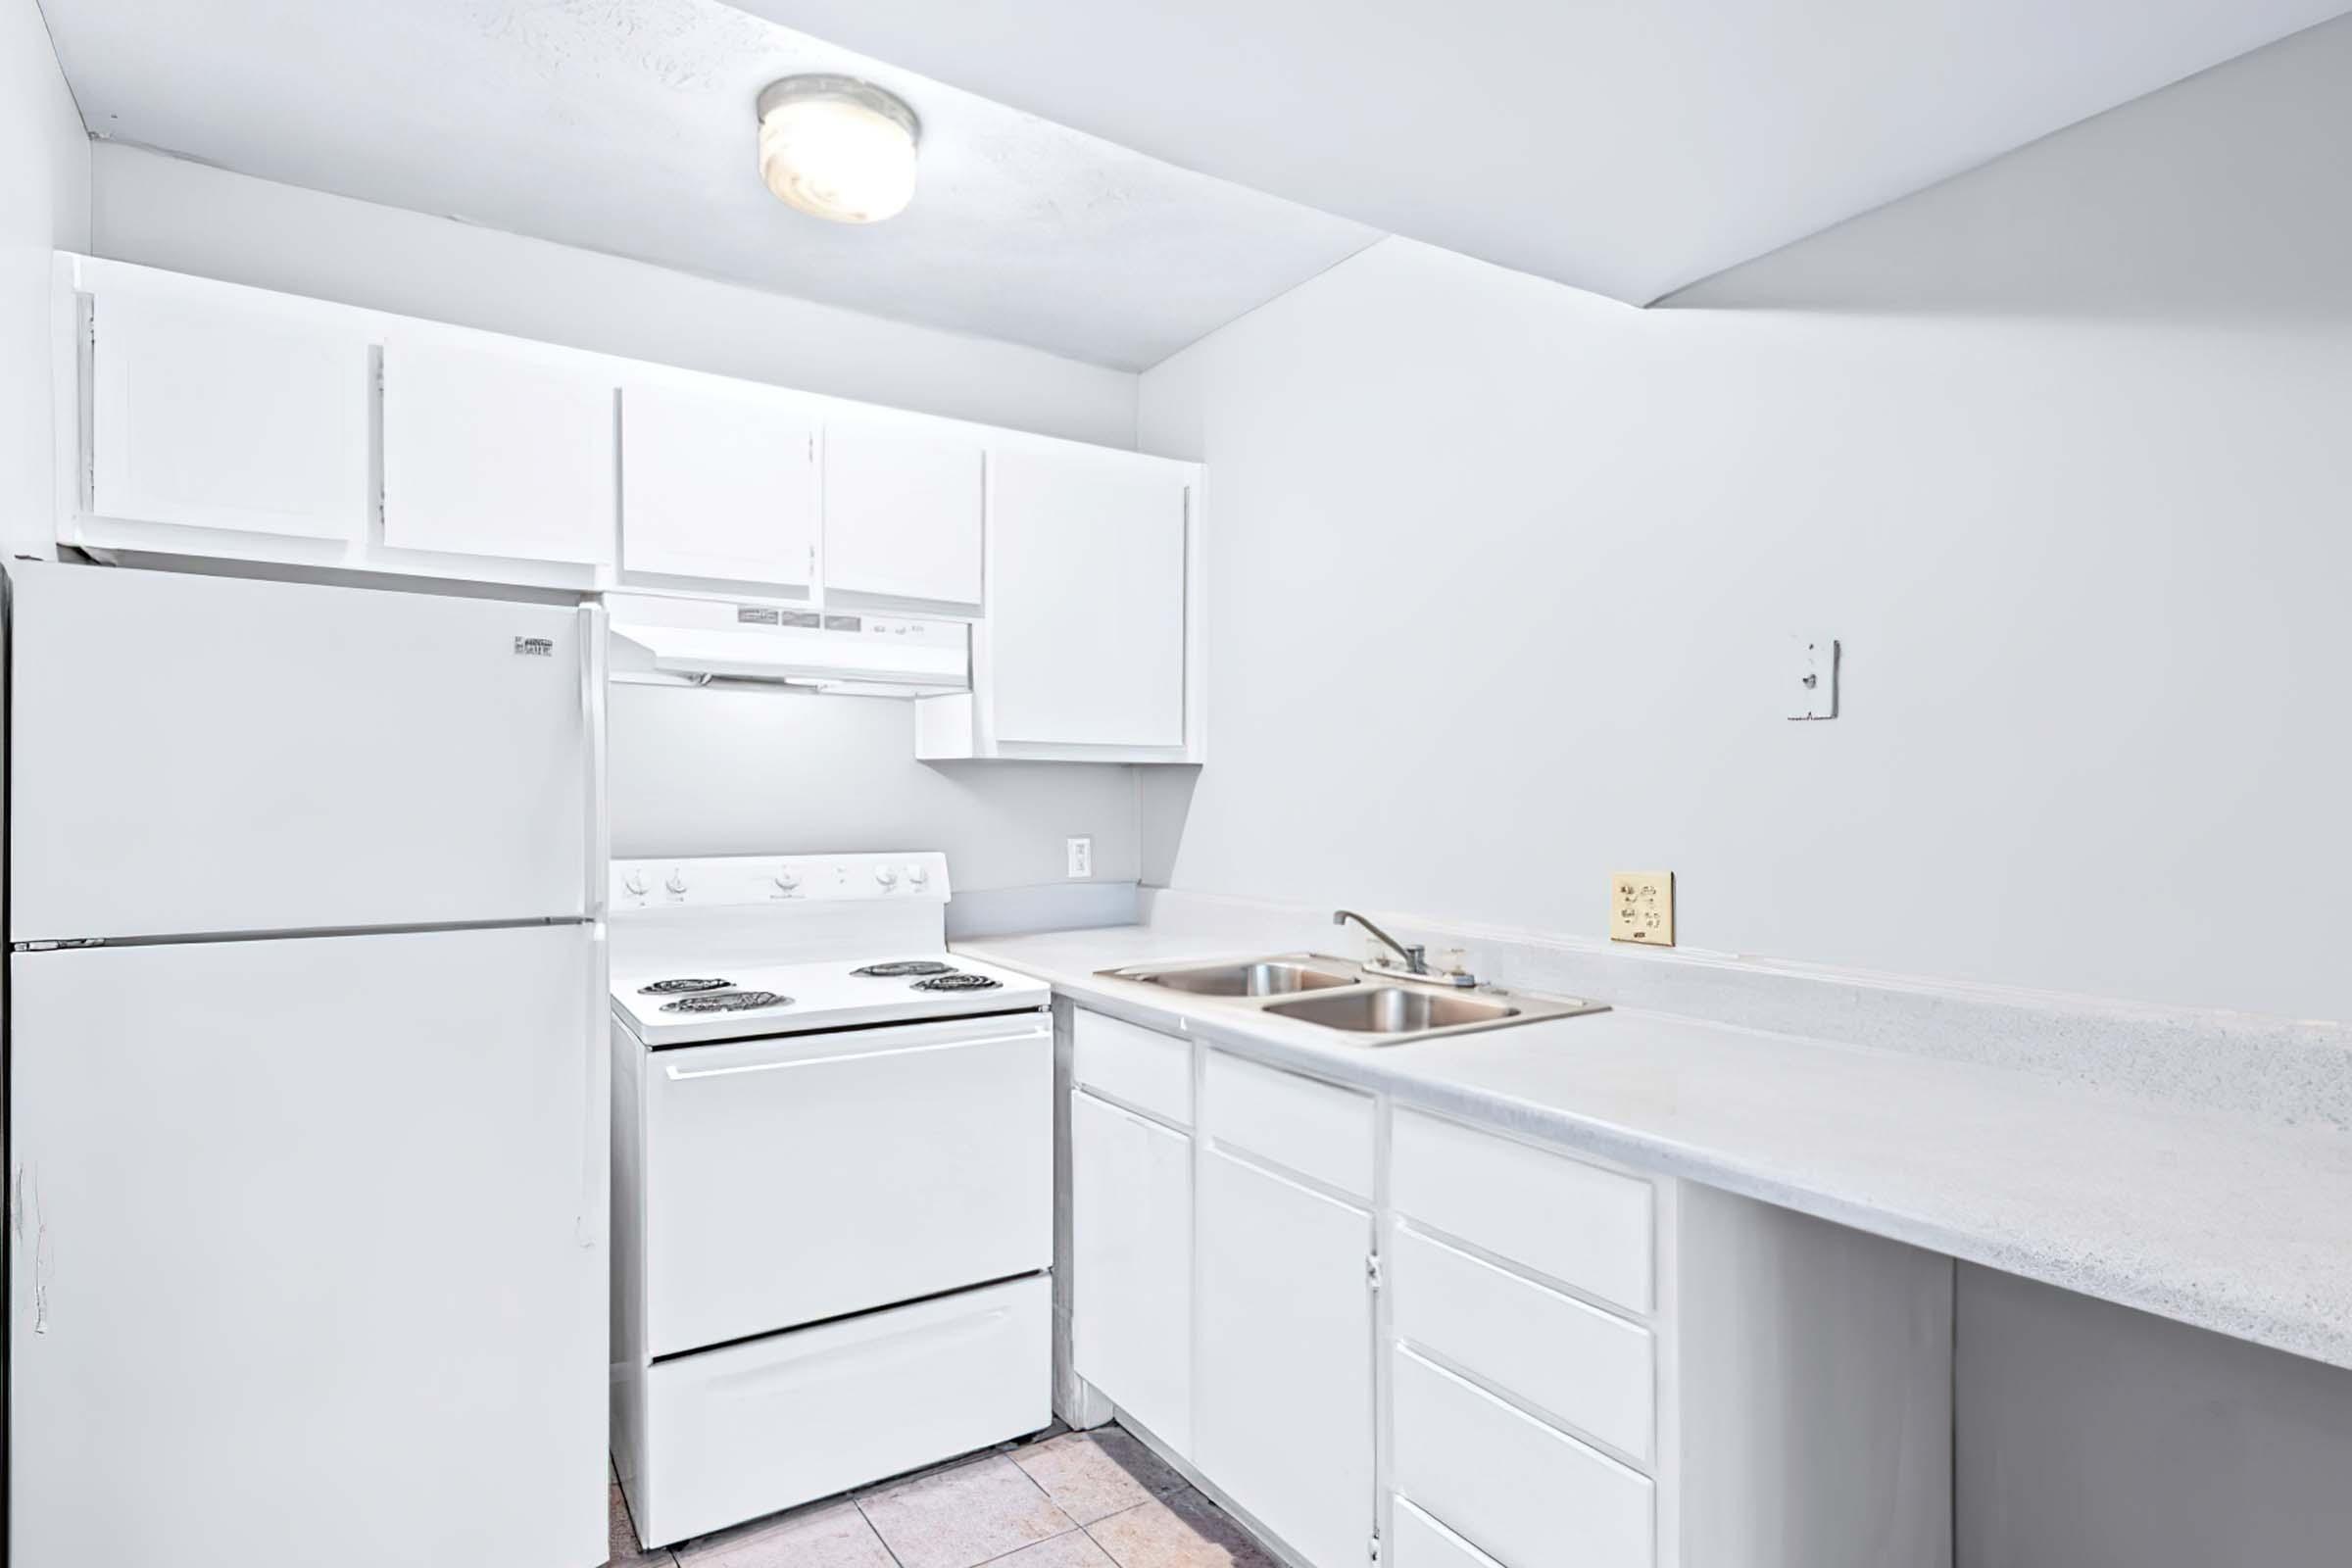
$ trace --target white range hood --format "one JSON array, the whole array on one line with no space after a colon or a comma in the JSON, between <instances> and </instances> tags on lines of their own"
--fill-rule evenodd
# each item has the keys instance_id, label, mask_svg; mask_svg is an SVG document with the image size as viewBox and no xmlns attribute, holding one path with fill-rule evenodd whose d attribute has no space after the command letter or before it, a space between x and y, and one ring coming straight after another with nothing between
<instances>
[{"instance_id":1,"label":"white range hood","mask_svg":"<svg viewBox=\"0 0 2352 1568\"><path fill-rule=\"evenodd\" d=\"M612 633L611 667L613 678L664 682L751 681L867 695L916 697L969 690L969 631L963 622L820 611L772 603L612 593L605 597Z\"/></svg>"}]
</instances>

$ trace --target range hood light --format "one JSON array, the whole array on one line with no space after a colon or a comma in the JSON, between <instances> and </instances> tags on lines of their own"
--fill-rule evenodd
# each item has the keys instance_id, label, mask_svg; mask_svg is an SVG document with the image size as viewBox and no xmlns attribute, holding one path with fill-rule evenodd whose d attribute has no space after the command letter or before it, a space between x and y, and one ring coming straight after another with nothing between
<instances>
[{"instance_id":1,"label":"range hood light","mask_svg":"<svg viewBox=\"0 0 2352 1568\"><path fill-rule=\"evenodd\" d=\"M857 78L829 74L786 77L763 88L758 99L760 168L763 181L776 197L804 213L840 222L868 223L894 217L908 205L915 187L919 123L911 109L895 95Z\"/></svg>"}]
</instances>

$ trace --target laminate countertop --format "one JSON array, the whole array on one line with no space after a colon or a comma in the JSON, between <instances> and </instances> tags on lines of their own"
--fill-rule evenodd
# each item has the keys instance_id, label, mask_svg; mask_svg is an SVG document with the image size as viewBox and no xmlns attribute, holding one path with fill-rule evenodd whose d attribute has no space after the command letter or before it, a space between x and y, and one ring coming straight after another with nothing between
<instances>
[{"instance_id":1,"label":"laminate countertop","mask_svg":"<svg viewBox=\"0 0 2352 1568\"><path fill-rule=\"evenodd\" d=\"M2082 1087L2041 1073L1764 1032L1728 1023L1628 1008L1390 1047L1210 999L1098 975L1105 967L1262 955L1245 944L1131 926L956 942L956 951L1039 977L1080 1004L1412 1103L1650 1171L1689 1179L1977 1263L2325 1362L2352 1369L2352 1137Z\"/></svg>"}]
</instances>

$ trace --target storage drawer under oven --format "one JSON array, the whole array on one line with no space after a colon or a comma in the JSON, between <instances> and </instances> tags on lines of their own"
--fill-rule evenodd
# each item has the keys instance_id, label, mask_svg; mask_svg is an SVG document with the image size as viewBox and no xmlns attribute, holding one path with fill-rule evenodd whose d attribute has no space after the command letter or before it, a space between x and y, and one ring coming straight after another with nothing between
<instances>
[{"instance_id":1,"label":"storage drawer under oven","mask_svg":"<svg viewBox=\"0 0 2352 1568\"><path fill-rule=\"evenodd\" d=\"M645 1465L631 1490L631 1503L648 1542L666 1544L1044 1428L1051 1422L1050 1281L1034 1277L660 1362L648 1374Z\"/></svg>"},{"instance_id":2,"label":"storage drawer under oven","mask_svg":"<svg viewBox=\"0 0 2352 1568\"><path fill-rule=\"evenodd\" d=\"M663 1356L1049 1268L1052 1254L1052 1033L1047 1013L1033 1012L655 1051L646 1061L644 1190L646 1295L650 1354Z\"/></svg>"}]
</instances>

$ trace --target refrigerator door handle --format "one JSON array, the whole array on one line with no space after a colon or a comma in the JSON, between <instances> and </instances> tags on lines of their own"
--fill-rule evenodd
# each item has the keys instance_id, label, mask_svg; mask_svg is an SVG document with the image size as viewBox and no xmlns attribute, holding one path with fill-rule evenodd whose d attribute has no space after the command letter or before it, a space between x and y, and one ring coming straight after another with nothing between
<instances>
[{"instance_id":1,"label":"refrigerator door handle","mask_svg":"<svg viewBox=\"0 0 2352 1568\"><path fill-rule=\"evenodd\" d=\"M609 1107L610 1085L608 939L606 923L599 918L588 925L586 1038L581 1077L583 1098L580 1179L575 1213L574 1240L580 1248L593 1249L605 1244L609 1223L610 1144Z\"/></svg>"},{"instance_id":2,"label":"refrigerator door handle","mask_svg":"<svg viewBox=\"0 0 2352 1568\"><path fill-rule=\"evenodd\" d=\"M601 919L607 911L610 848L607 789L607 727L608 659L607 612L600 604L580 607L580 661L586 779L584 896L583 911L591 919ZM604 1011L601 998L597 1015Z\"/></svg>"}]
</instances>

